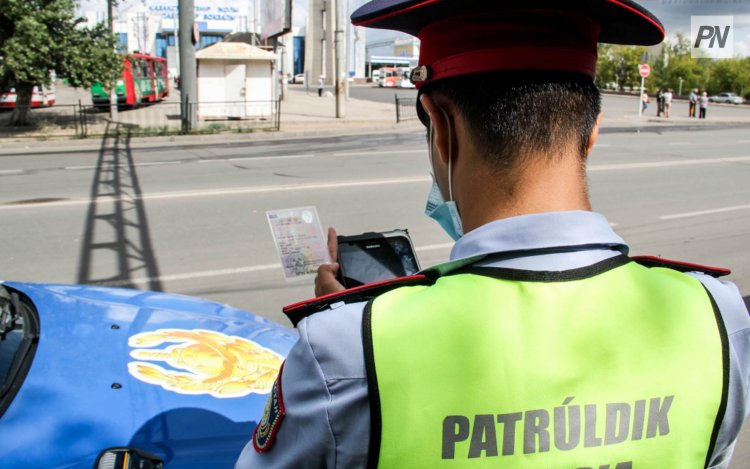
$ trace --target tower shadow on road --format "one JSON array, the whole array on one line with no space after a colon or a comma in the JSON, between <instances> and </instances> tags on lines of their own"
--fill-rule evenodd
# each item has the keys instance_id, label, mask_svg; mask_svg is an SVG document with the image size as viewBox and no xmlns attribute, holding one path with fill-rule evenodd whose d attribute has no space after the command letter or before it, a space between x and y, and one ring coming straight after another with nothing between
<instances>
[{"instance_id":1,"label":"tower shadow on road","mask_svg":"<svg viewBox=\"0 0 750 469\"><path fill-rule=\"evenodd\" d=\"M157 263L150 238L146 213L130 147L130 125L110 122L106 127L100 150L92 186L79 263L78 283L135 288L137 283L146 283L149 290L162 291Z\"/></svg>"}]
</instances>

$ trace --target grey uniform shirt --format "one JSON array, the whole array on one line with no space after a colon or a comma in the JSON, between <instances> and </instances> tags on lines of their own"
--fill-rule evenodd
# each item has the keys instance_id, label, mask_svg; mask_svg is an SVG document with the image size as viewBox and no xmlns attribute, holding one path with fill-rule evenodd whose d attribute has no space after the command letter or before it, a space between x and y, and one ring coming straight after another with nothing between
<instances>
[{"instance_id":1,"label":"grey uniform shirt","mask_svg":"<svg viewBox=\"0 0 750 469\"><path fill-rule=\"evenodd\" d=\"M340 304L302 320L298 325L300 338L287 357L282 376L282 394L286 412L270 451L260 454L255 451L251 442L245 447L236 465L236 469L318 467L341 468L366 467L370 419L361 330L361 322L365 302L345 305ZM560 271L584 267L627 252L628 248L602 215L590 212L574 211L529 215L495 221L472 231L458 241L451 252L451 262L468 262L475 258L474 265L532 270ZM699 273L690 273L705 285L717 302L725 323L729 339L730 372L728 402L710 467L727 469L742 423L750 411L750 317L736 286ZM492 262L480 260L486 254L493 254ZM450 263L443 267L450 270Z\"/></svg>"}]
</instances>

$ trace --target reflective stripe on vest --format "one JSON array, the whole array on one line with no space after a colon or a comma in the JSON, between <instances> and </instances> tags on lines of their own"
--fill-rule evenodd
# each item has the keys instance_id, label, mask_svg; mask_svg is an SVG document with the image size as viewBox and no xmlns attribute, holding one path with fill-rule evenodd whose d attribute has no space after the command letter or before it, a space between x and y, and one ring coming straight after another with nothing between
<instances>
[{"instance_id":1,"label":"reflective stripe on vest","mask_svg":"<svg viewBox=\"0 0 750 469\"><path fill-rule=\"evenodd\" d=\"M726 331L712 298L698 280L670 269L642 267L622 256L582 270L537 273L497 268L495 274L460 273L440 278L432 287L403 287L376 298L365 312L363 327L372 423L369 467L419 467L598 468L706 468L726 405L728 353Z\"/></svg>"}]
</instances>

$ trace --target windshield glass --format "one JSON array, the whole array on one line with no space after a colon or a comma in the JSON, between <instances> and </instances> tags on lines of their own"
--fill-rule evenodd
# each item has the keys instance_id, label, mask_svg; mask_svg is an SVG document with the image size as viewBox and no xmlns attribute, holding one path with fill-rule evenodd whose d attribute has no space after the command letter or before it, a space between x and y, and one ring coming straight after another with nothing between
<instances>
[{"instance_id":1,"label":"windshield glass","mask_svg":"<svg viewBox=\"0 0 750 469\"><path fill-rule=\"evenodd\" d=\"M18 381L23 380L24 376L30 365L38 335L38 323L35 311L30 301L18 293L0 286L0 416L13 399L15 393L10 390L16 390L20 387Z\"/></svg>"}]
</instances>

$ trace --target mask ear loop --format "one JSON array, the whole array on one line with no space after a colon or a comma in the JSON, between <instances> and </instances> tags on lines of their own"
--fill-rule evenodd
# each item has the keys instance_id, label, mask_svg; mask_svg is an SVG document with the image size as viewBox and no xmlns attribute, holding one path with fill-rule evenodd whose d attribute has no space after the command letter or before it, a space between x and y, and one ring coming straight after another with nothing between
<instances>
[{"instance_id":1,"label":"mask ear loop","mask_svg":"<svg viewBox=\"0 0 750 469\"><path fill-rule=\"evenodd\" d=\"M431 169L431 174L434 180L436 180L435 175L434 163L433 140L433 125L430 119L428 129L428 153L430 161Z\"/></svg>"},{"instance_id":2,"label":"mask ear loop","mask_svg":"<svg viewBox=\"0 0 750 469\"><path fill-rule=\"evenodd\" d=\"M452 187L452 131L450 119L448 115L445 110L441 108L441 110L445 118L448 129L448 174L449 196L449 201L454 201Z\"/></svg>"}]
</instances>

